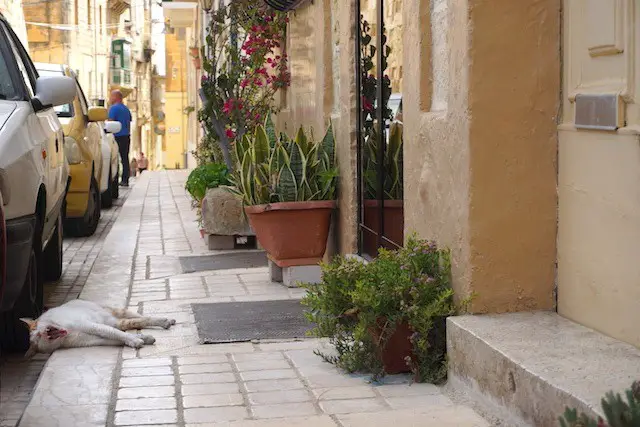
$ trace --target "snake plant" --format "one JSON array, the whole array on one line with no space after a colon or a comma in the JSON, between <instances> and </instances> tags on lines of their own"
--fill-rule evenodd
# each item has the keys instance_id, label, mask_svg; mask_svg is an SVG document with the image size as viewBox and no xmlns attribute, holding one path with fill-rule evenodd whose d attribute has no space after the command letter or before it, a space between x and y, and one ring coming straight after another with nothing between
<instances>
[{"instance_id":1,"label":"snake plant","mask_svg":"<svg viewBox=\"0 0 640 427\"><path fill-rule=\"evenodd\" d=\"M390 125L388 142L385 148L382 164L384 171L384 200L403 200L403 133L402 124L395 122ZM378 149L378 134L374 126L370 130L363 148L363 158L366 199L377 199L378 177L378 166L379 162Z\"/></svg>"},{"instance_id":2,"label":"snake plant","mask_svg":"<svg viewBox=\"0 0 640 427\"><path fill-rule=\"evenodd\" d=\"M323 139L317 142L308 137L301 126L293 140L284 133L277 137L272 118L268 116L264 125L258 126L253 135L245 134L242 139L235 144L235 153L238 160L238 166L232 176L232 191L242 198L244 204L248 206L280 202L310 201L319 200L334 200L336 196L337 179L338 175L335 159L335 142L331 123Z\"/></svg>"}]
</instances>

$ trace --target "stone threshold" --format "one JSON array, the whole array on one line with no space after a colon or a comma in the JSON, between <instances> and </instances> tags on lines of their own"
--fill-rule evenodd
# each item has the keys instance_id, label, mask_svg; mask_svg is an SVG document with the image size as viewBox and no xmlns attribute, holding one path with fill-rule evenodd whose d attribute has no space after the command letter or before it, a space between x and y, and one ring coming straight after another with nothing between
<instances>
[{"instance_id":1,"label":"stone threshold","mask_svg":"<svg viewBox=\"0 0 640 427\"><path fill-rule=\"evenodd\" d=\"M622 394L635 380L640 379L640 350L632 346L570 321L553 312L536 312L495 315L470 315L449 318L447 324L447 340L449 360L449 388L456 392L462 392L475 403L478 409L503 421L507 426L558 427L558 419L564 412L566 407L574 407L592 416L603 416L600 404L602 397L611 390Z\"/></svg>"}]
</instances>

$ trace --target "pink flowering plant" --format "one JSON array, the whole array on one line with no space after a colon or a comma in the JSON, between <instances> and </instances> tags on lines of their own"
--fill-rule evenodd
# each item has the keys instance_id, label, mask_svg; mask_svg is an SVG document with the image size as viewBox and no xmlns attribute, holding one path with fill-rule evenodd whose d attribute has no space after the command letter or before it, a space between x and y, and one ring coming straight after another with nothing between
<instances>
[{"instance_id":1,"label":"pink flowering plant","mask_svg":"<svg viewBox=\"0 0 640 427\"><path fill-rule=\"evenodd\" d=\"M206 45L203 49L203 68L205 72L201 82L201 95L204 106L199 112L199 119L206 130L220 146L224 160L230 170L234 169L236 163L232 157L232 145L263 122L269 113L277 111L274 101L278 91L289 86L290 76L284 45L286 25L288 21L286 14L274 11L261 3L251 0L236 0L212 12L211 19L206 38Z\"/></svg>"}]
</instances>

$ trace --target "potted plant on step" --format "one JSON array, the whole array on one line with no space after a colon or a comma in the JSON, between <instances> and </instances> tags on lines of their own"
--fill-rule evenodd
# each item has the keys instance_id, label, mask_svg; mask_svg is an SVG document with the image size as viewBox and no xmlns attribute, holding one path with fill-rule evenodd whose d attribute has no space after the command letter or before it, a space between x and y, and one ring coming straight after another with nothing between
<instances>
[{"instance_id":1,"label":"potted plant on step","mask_svg":"<svg viewBox=\"0 0 640 427\"><path fill-rule=\"evenodd\" d=\"M337 257L329 264L323 266L322 282L315 284L306 284L307 294L302 303L308 307L307 317L317 325L312 334L320 337L329 337L338 355L326 355L319 353L325 360L351 372L367 372L373 374L374 379L386 374L393 374L412 371L416 381L439 383L446 379L446 317L454 314L461 308L454 303L450 279L450 256L448 250L441 249L434 243L418 239L414 236L409 239L405 247L395 251L381 249L378 257L368 263L353 258Z\"/></svg>"},{"instance_id":2,"label":"potted plant on step","mask_svg":"<svg viewBox=\"0 0 640 427\"><path fill-rule=\"evenodd\" d=\"M283 133L278 139L270 115L263 126L258 126L253 135L245 134L243 138L234 145L238 166L232 177L233 185L232 190L242 199L245 211L258 240L273 262L280 267L316 264L322 260L326 248L331 216L336 204L337 169L335 165L335 145L331 124L321 142L310 140L301 127L293 140Z\"/></svg>"}]
</instances>

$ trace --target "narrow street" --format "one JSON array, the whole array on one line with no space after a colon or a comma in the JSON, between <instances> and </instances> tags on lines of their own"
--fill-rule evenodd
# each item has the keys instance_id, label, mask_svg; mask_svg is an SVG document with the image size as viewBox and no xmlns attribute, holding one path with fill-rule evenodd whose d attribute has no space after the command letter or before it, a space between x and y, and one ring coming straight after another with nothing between
<instances>
[{"instance_id":1,"label":"narrow street","mask_svg":"<svg viewBox=\"0 0 640 427\"><path fill-rule=\"evenodd\" d=\"M51 306L78 297L117 307L126 306L140 313L177 319L177 324L169 330L148 330L157 339L155 345L136 350L130 348L100 347L56 351L50 358L43 357L27 362L11 357L2 363L2 426L40 427L129 426L153 425L170 426L233 426L237 427L296 426L314 427L345 426L452 426L477 427L490 425L471 409L455 403L433 384L411 384L408 376L390 376L381 384L371 384L366 376L346 375L314 354L314 349L328 348L324 341L313 339L210 345L199 344L192 303L299 299L305 291L270 282L267 268L221 270L182 274L178 256L210 254L198 230L196 214L184 189L187 171L145 172L123 199L124 204L104 213L99 233L87 240L67 240L65 254L68 263L61 283L48 285L47 303Z\"/></svg>"}]
</instances>

